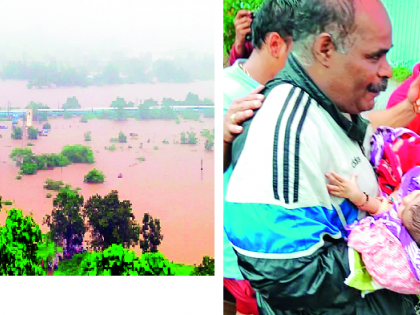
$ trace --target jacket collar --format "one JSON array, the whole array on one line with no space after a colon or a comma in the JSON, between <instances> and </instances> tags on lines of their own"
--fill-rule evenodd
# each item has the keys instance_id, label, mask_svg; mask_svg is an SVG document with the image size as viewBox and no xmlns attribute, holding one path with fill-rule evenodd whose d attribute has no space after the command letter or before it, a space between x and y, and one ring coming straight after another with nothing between
<instances>
[{"instance_id":1,"label":"jacket collar","mask_svg":"<svg viewBox=\"0 0 420 315\"><path fill-rule=\"evenodd\" d=\"M271 90L271 85L276 85L280 83L288 83L298 87L305 91L311 98L315 99L318 103L334 120L344 131L350 139L356 141L362 146L368 124L368 121L364 119L359 115L351 115L351 121L344 116L343 114L328 96L314 83L305 70L294 56L290 53L286 66L278 75L275 79L267 83L266 87Z\"/></svg>"}]
</instances>

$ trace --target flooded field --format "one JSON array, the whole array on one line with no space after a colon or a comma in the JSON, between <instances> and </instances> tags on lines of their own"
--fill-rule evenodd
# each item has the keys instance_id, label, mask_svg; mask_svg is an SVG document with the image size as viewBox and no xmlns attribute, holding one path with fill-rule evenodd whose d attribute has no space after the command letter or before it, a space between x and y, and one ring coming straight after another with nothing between
<instances>
[{"instance_id":1,"label":"flooded field","mask_svg":"<svg viewBox=\"0 0 420 315\"><path fill-rule=\"evenodd\" d=\"M204 150L205 138L200 136L201 129L214 129L214 119L201 118L202 122L180 119L180 125L172 121L161 120L139 121L132 119L117 121L93 119L81 124L80 118L74 117L70 119L58 118L50 118L51 130L47 137L40 137L36 140L11 140L12 122L0 122L0 125L8 126L8 130L0 130L0 194L4 200L14 200L15 207L23 210L27 215L31 210L35 220L45 233L49 229L41 223L44 215L51 213L53 199L57 193L43 189L46 178L60 180L74 187L80 187L85 200L97 193L103 196L114 190L118 190L120 200L127 199L131 201L134 215L139 223L147 211L153 216L160 219L164 238L159 249L170 261L189 264L200 263L204 255L214 256L214 154ZM12 106L24 107L31 101L63 105L67 97L75 96L83 107L95 107L108 106L117 96L124 97L128 101L135 101L136 97L144 99L152 97L158 100L167 97L184 99L189 91L198 94L201 98L213 96L213 82L202 83L202 91L193 84L126 85L122 86L31 90L26 90L26 85L16 81L7 81L0 84L0 105L10 100ZM65 145L81 144L90 146L94 152L95 164L73 164L63 168L59 167L52 170L39 171L34 175L23 175L21 180L15 180L20 170L9 157L13 148L26 147L29 141L35 145L30 147L35 154L60 152ZM103 171L107 180L101 184L88 184L83 182L84 175L93 168ZM198 139L198 145L179 145L181 132L195 131ZM117 138L120 130L127 135L127 143L115 143L116 151L107 151L104 147L112 145L110 138ZM90 130L92 141L85 143L83 134ZM0 215L0 223L4 225L5 215L4 210ZM130 139L129 133L138 133L138 139ZM137 157L144 157L146 161L138 162ZM47 192L52 192L52 198L46 198ZM35 127L43 128L40 124L34 123ZM164 139L168 140L168 144L162 143ZM117 178L121 172L123 178ZM135 252L140 253L138 246Z\"/></svg>"},{"instance_id":2,"label":"flooded field","mask_svg":"<svg viewBox=\"0 0 420 315\"><path fill-rule=\"evenodd\" d=\"M203 81L191 83L176 84L172 83L144 84L132 84L82 87L60 87L62 88L27 89L27 81L22 81L9 80L5 81L0 81L0 107L4 110L10 100L10 106L22 108L26 107L31 101L40 102L52 108L60 108L66 101L68 97L75 96L82 107L108 107L118 97L123 97L127 101L133 101L137 107L139 101L152 98L160 103L163 98L172 98L176 100L184 100L189 91L196 94L202 99L207 98L214 99L214 81Z\"/></svg>"}]
</instances>

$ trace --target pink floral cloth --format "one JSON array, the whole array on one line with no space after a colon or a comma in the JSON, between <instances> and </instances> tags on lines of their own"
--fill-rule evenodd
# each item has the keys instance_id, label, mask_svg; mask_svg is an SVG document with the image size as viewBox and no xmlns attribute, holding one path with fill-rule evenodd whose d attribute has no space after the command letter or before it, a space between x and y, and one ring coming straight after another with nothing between
<instances>
[{"instance_id":1,"label":"pink floral cloth","mask_svg":"<svg viewBox=\"0 0 420 315\"><path fill-rule=\"evenodd\" d=\"M385 288L403 294L420 294L420 283L417 279L410 265L409 257L401 242L387 227L387 221L384 219L375 219L372 217L366 217L353 226L350 234L348 238L348 243L349 247L353 248L361 254L364 263L370 275L381 285Z\"/></svg>"}]
</instances>

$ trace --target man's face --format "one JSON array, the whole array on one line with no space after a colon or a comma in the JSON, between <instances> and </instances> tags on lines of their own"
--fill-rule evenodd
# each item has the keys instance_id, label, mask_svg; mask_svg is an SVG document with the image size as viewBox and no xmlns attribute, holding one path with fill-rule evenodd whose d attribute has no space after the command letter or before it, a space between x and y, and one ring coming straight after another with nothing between
<instances>
[{"instance_id":1,"label":"man's face","mask_svg":"<svg viewBox=\"0 0 420 315\"><path fill-rule=\"evenodd\" d=\"M333 50L331 58L330 77L331 81L330 84L332 92L330 96L340 109L341 111L353 114L357 114L364 111L371 110L374 106L374 99L380 92L385 90L387 86L387 81L392 75L392 70L386 59L386 54L392 46L392 31L390 22L387 14L384 8L380 4L376 4L376 8L371 4L377 1L373 0L370 4L362 5L357 0L355 22L357 26L357 30L350 35L350 39L353 43L344 54Z\"/></svg>"}]
</instances>

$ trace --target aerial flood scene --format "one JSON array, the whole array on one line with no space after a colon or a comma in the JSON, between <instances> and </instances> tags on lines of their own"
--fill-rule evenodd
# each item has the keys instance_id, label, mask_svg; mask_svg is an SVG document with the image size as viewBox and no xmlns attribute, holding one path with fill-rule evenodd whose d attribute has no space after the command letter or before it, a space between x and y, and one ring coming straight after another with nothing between
<instances>
[{"instance_id":1,"label":"aerial flood scene","mask_svg":"<svg viewBox=\"0 0 420 315\"><path fill-rule=\"evenodd\" d=\"M133 22L131 10L114 7L98 11L98 17L79 16L78 28L66 31L66 20L71 14L58 10L54 14L56 32L39 22L33 31L29 25L13 36L21 40L11 43L9 51L0 54L0 275L214 275L214 68L212 43L189 47L178 37L174 43L165 38L166 46L148 38L138 21ZM117 21L110 27L106 25L106 18L114 10L124 17L125 26ZM66 10L76 12L78 8L69 6ZM57 41L65 34L69 40Z\"/></svg>"}]
</instances>

